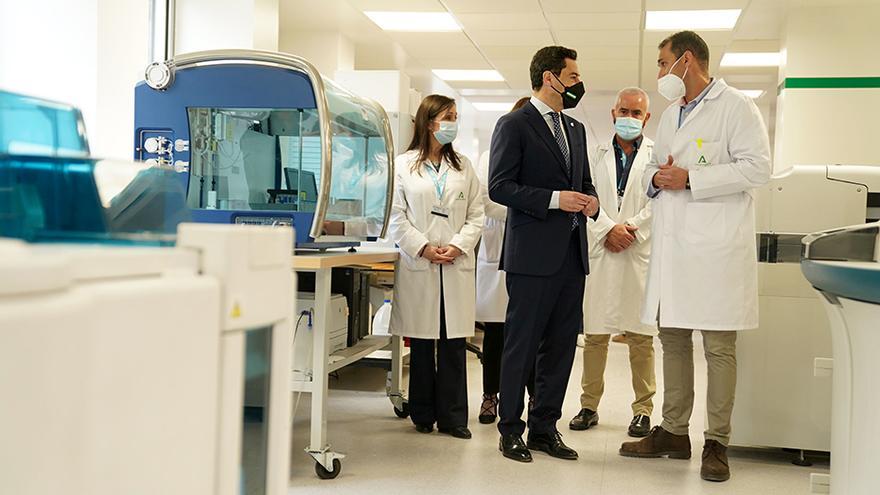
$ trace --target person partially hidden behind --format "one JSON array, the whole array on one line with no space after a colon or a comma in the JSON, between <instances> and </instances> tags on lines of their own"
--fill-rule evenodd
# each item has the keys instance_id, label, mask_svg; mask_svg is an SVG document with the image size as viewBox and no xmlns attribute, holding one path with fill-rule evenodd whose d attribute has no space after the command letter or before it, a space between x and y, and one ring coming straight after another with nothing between
<instances>
[{"instance_id":1,"label":"person partially hidden behind","mask_svg":"<svg viewBox=\"0 0 880 495\"><path fill-rule=\"evenodd\" d=\"M604 391L604 376L611 334L624 331L629 351L632 388L635 395L628 434L633 437L645 437L650 431L650 420L656 388L653 337L657 332L656 324L642 324L640 318L651 246L651 201L642 188L642 179L653 152L653 142L643 135L644 124L650 119L648 94L640 88L626 88L621 90L611 114L616 131L610 142L603 143L591 157L592 176L602 203L598 219L588 223L591 270L584 300L584 338L581 410L569 423L569 429L579 431L587 430L599 423L598 407Z\"/></svg>"}]
</instances>

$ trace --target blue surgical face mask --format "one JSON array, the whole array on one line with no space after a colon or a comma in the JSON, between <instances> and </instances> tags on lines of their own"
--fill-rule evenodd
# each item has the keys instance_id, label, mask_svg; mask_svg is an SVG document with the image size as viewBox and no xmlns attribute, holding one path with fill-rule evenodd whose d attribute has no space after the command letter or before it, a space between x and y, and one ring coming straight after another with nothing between
<instances>
[{"instance_id":1,"label":"blue surgical face mask","mask_svg":"<svg viewBox=\"0 0 880 495\"><path fill-rule=\"evenodd\" d=\"M618 136L622 139L628 141L634 140L642 133L643 123L641 120L631 117L618 117L615 121L615 129Z\"/></svg>"},{"instance_id":2,"label":"blue surgical face mask","mask_svg":"<svg viewBox=\"0 0 880 495\"><path fill-rule=\"evenodd\" d=\"M451 143L457 138L458 126L457 122L449 121L438 121L439 129L433 133L438 142L442 145L445 145Z\"/></svg>"}]
</instances>

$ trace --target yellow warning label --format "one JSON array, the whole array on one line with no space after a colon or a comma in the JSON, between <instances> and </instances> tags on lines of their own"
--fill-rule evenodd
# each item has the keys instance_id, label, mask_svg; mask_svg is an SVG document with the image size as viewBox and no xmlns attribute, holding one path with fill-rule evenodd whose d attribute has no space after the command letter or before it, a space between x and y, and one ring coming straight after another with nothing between
<instances>
[{"instance_id":1,"label":"yellow warning label","mask_svg":"<svg viewBox=\"0 0 880 495\"><path fill-rule=\"evenodd\" d=\"M238 302L234 302L230 315L231 318L240 318L241 316L241 310L240 306Z\"/></svg>"}]
</instances>

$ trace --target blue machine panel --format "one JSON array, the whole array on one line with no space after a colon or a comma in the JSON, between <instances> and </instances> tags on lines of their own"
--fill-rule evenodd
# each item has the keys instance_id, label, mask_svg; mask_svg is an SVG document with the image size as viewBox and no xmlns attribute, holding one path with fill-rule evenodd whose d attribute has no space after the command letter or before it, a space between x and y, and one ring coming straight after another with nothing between
<instances>
[{"instance_id":1,"label":"blue machine panel","mask_svg":"<svg viewBox=\"0 0 880 495\"><path fill-rule=\"evenodd\" d=\"M145 144L149 138L166 138L171 154L167 155L170 165L191 163L191 151L188 147L175 147L175 141L180 140L188 143L191 139L188 108L316 109L316 100L310 80L301 72L251 64L223 64L184 68L176 71L173 84L164 90L154 90L142 81L135 87L135 113L134 158L139 160L162 159L162 152L149 152ZM298 245L307 245L311 240L309 233L315 212L275 211L248 211L217 209L194 209L190 210L194 221L213 223L235 223L236 216L283 217L295 225ZM176 165L187 188L191 188L189 170Z\"/></svg>"}]
</instances>

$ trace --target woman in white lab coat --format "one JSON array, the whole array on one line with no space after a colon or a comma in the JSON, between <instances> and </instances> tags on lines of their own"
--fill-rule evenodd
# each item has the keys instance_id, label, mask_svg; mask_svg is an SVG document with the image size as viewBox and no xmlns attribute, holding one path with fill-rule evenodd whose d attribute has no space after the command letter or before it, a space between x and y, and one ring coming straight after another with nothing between
<instances>
[{"instance_id":1,"label":"woman in white lab coat","mask_svg":"<svg viewBox=\"0 0 880 495\"><path fill-rule=\"evenodd\" d=\"M484 216L478 180L469 161L454 151L451 143L457 135L457 114L455 101L442 95L430 95L424 99L417 112L413 139L407 152L396 159L395 187L390 223L390 236L400 247L400 257L396 265L394 295L390 328L393 334L411 338L409 402L411 419L420 433L431 433L436 422L439 432L465 439L472 437L467 425L468 416L466 360L466 338L474 335L475 307L475 248L480 237Z\"/></svg>"},{"instance_id":2,"label":"woman in white lab coat","mask_svg":"<svg viewBox=\"0 0 880 495\"><path fill-rule=\"evenodd\" d=\"M477 171L480 182L482 199L485 211L485 220L477 262L477 299L476 320L484 323L484 336L482 348L483 388L482 402L478 419L482 424L491 424L496 420L497 415L501 360L504 340L504 325L508 301L504 272L498 270L508 208L492 201L488 195L489 155L487 150L480 158ZM529 97L523 97L512 108L511 113L529 102ZM530 397L534 396L534 371L527 384Z\"/></svg>"}]
</instances>

